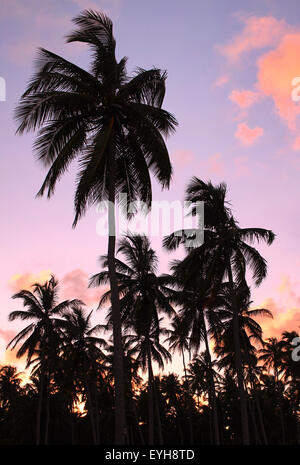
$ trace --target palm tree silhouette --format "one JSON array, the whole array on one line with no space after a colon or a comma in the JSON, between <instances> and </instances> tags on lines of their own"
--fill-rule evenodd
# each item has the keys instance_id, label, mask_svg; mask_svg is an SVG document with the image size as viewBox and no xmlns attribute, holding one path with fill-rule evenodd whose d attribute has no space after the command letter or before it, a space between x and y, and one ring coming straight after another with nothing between
<instances>
[{"instance_id":1,"label":"palm tree silhouette","mask_svg":"<svg viewBox=\"0 0 300 465\"><path fill-rule=\"evenodd\" d=\"M186 379L187 374L186 370L185 351L190 351L189 334L189 328L185 327L184 323L180 317L177 315L173 317L173 318L170 324L170 328L167 331L168 336L164 342L168 343L170 351L173 353L177 351L181 353L184 371L184 375Z\"/></svg>"},{"instance_id":2,"label":"palm tree silhouette","mask_svg":"<svg viewBox=\"0 0 300 465\"><path fill-rule=\"evenodd\" d=\"M216 445L220 444L219 426L215 388L211 357L207 324L207 319L211 320L212 316L212 303L214 300L212 294L217 284L211 281L209 285L205 277L205 268L204 263L198 269L198 273L192 281L189 274L186 274L186 270L181 261L174 261L171 267L173 274L169 281L178 289L174 296L176 302L180 307L178 311L178 328L182 335L182 338L188 346L190 353L192 349L195 354L199 351L201 342L204 342L209 365L211 367L208 373L209 379L209 387L208 391L209 399L209 405L212 410L213 418L214 439ZM190 336L187 339L186 335Z\"/></svg>"},{"instance_id":3,"label":"palm tree silhouette","mask_svg":"<svg viewBox=\"0 0 300 465\"><path fill-rule=\"evenodd\" d=\"M150 335L154 327L158 333L161 331L159 327L159 313L162 312L171 317L174 311L169 298L173 291L167 285L169 281L168 277L163 275L159 276L156 275L158 260L155 252L150 246L148 238L144 235L128 235L121 240L119 244L118 253L122 253L127 261L123 262L117 258L115 262L117 274L122 323L125 330L134 329L137 338L143 338L144 342L143 347L148 344L147 353L147 359L151 365L151 342ZM90 278L90 286L97 286L108 283L109 278L109 271L106 270L96 274ZM112 301L112 293L110 289L102 297L99 304L99 307L103 306L109 299ZM149 408L151 424L149 428L149 443L153 443L153 426L152 417L153 407ZM153 376L148 364L150 382L149 387L152 396L152 390ZM107 267L108 263L107 257L101 257L100 261L103 267ZM112 309L108 314L108 324L112 325Z\"/></svg>"},{"instance_id":4,"label":"palm tree silhouette","mask_svg":"<svg viewBox=\"0 0 300 465\"><path fill-rule=\"evenodd\" d=\"M171 355L167 349L160 343L160 335L165 334L164 330L160 325L161 318L158 323L154 322L149 331L146 335L136 334L126 334L125 338L127 347L129 347L131 353L135 355L143 371L147 370L148 376L148 444L151 445L154 443L154 409L156 413L158 425L159 441L162 446L163 440L161 426L160 413L158 409L158 402L153 373L153 361L157 363L158 367L162 370L164 367L165 362L170 362L172 359Z\"/></svg>"},{"instance_id":5,"label":"palm tree silhouette","mask_svg":"<svg viewBox=\"0 0 300 465\"><path fill-rule=\"evenodd\" d=\"M89 206L104 200L109 200L108 213L109 232L108 249L108 261L112 303L115 362L115 400L116 404L115 427L115 439L117 444L123 444L125 436L124 381L120 314L115 264L115 201L118 193L126 193L128 203L140 198L150 206L152 197L149 169L164 187L169 187L172 171L167 149L162 136L173 131L177 123L173 116L161 108L165 93L166 73L156 69L144 70L139 68L133 77L129 77L126 71L126 57L117 62L115 54L116 43L111 20L106 15L90 10L86 10L72 20L77 28L67 36L67 42L78 42L88 44L92 52L92 60L89 72L45 49L40 49L37 69L21 99L16 111L16 117L19 122L18 133L39 129L34 146L40 161L49 169L38 195L43 195L46 190L49 198L53 193L57 182L75 158L80 160L75 197L75 210L74 227Z\"/></svg>"},{"instance_id":6,"label":"palm tree silhouette","mask_svg":"<svg viewBox=\"0 0 300 465\"><path fill-rule=\"evenodd\" d=\"M199 262L207 262L207 273L206 278L208 282L212 279L213 275L221 280L228 276L229 285L234 313L233 323L234 327L233 335L235 350L235 361L240 399L242 431L244 444L249 444L250 439L248 422L247 403L244 384L241 354L241 343L239 333L238 310L234 288L234 279L238 285L244 282L247 266L251 270L255 284L259 285L266 276L267 272L267 265L265 260L251 244L255 241L264 240L269 246L276 237L272 231L260 228L240 228L234 218L226 200L227 187L224 183L214 186L209 182L205 183L195 176L186 187L186 200L192 203L191 214L197 214L196 204L200 201L204 201L204 243L199 245L197 241L196 229L177 231L164 239L163 245L170 250L175 249L181 242L189 247L193 247L191 251L183 261L183 266L190 271L186 273L191 277L196 275Z\"/></svg>"},{"instance_id":7,"label":"palm tree silhouette","mask_svg":"<svg viewBox=\"0 0 300 465\"><path fill-rule=\"evenodd\" d=\"M46 409L45 444L48 440L49 412L49 400L50 378L54 370L55 363L60 342L58 329L62 322L62 319L57 317L62 315L65 311L83 304L78 299L66 300L57 304L58 292L58 282L53 275L50 280L42 284L37 283L33 285L33 292L22 290L12 296L13 300L19 298L23 300L24 310L20 310L12 311L9 315L9 320L21 319L23 321L33 321L17 334L10 342L7 347L13 349L21 343L16 355L18 359L27 354L27 367L34 365L36 370L39 370L40 387L39 390L39 399L37 412L36 443L39 444L41 435L41 419L43 398L46 394Z\"/></svg>"},{"instance_id":8,"label":"palm tree silhouette","mask_svg":"<svg viewBox=\"0 0 300 465\"><path fill-rule=\"evenodd\" d=\"M265 308L251 309L250 290L247 285L244 283L239 286L235 286L235 292L238 311L239 332L241 344L241 356L245 381L245 390L247 385L251 385L258 416L263 442L267 445L267 439L260 405L257 393L255 375L261 373L261 367L257 367L256 348L263 345L262 333L262 329L258 322L253 318L258 317L266 317L273 318L272 313ZM229 283L223 283L220 288L217 298L214 304L216 312L211 332L215 340L215 352L220 358L218 362L218 366L220 370L226 369L234 375L235 365L233 330L233 324L234 314ZM260 437L256 423L254 407L250 412L252 416L255 429L256 439L260 444Z\"/></svg>"},{"instance_id":9,"label":"palm tree silhouette","mask_svg":"<svg viewBox=\"0 0 300 465\"><path fill-rule=\"evenodd\" d=\"M100 363L105 361L105 355L103 351L107 346L106 341L102 338L97 337L97 333L101 330L100 324L92 327L91 322L92 311L86 315L83 309L79 307L69 312L63 312L64 321L60 325L64 334L61 346L61 357L66 363L66 367L65 374L70 377L70 367L72 371L72 379L79 385L83 386L87 402L94 444L99 444L100 440L99 433L99 414L97 406L98 386L99 382L103 379L105 363Z\"/></svg>"}]
</instances>

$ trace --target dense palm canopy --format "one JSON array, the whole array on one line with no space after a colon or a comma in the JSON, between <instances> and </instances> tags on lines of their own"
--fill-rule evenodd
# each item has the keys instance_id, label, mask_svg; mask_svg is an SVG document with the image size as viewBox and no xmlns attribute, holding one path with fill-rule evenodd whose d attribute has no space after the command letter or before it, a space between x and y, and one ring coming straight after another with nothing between
<instances>
[{"instance_id":1,"label":"dense palm canopy","mask_svg":"<svg viewBox=\"0 0 300 465\"><path fill-rule=\"evenodd\" d=\"M238 407L238 392L235 371L232 329L233 312L227 283L223 283L215 299L215 307L204 302L206 313L207 337L214 345L203 351L203 339L193 359L187 363L186 372L181 375L174 373L157 377L153 374L153 365L163 370L171 355L163 342L167 340L173 348L180 347L185 351L190 349L191 327L186 327L184 314L176 304L169 317L172 325L169 331L167 320L162 327L162 317L153 316L151 327L136 324L136 317L134 309L135 300L132 294L132 312L125 313L123 328L123 340L126 381L126 419L128 427L127 442L133 444L155 443L194 444L216 443L215 431L212 425L216 408L220 443L237 444L241 441ZM32 443L38 425L41 439L51 443L109 443L113 430L113 347L110 340L106 340L105 333L112 330L108 311L108 324L92 326L92 313L83 309L82 303L76 300L52 304L53 288L58 286L54 277L42 285L36 285L29 301L27 291L21 291L26 309L33 296L41 304L47 305L51 327L51 342L41 350L45 329L37 334L38 342L31 354L35 362L30 381L23 387L20 382L22 376L12 367L2 367L0 373L0 435L10 442ZM239 325L241 334L243 371L247 385L250 436L253 443L281 443L283 436L290 443L296 443L299 418L299 366L290 362L292 343L298 332L284 332L280 341L273 338L264 342L261 327L255 318L271 315L266 309L251 309L249 288L236 291L239 310ZM183 302L180 287L172 294L166 285L171 302ZM134 237L128 237L121 241L132 248ZM23 420L16 423L14 419L21 412L28 425L24 425ZM139 296L142 292L136 280L134 289ZM180 319L186 343L180 337ZM137 262L130 262L130 269L136 271ZM170 283L172 278L164 276L163 284ZM11 342L22 347L22 338ZM138 244L145 244L145 237L139 237ZM131 272L129 279L140 275ZM27 310L18 313L23 319ZM40 416L35 418L32 412L39 412ZM274 379L274 367L279 368ZM36 296L37 288L42 293ZM110 299L108 294L101 299ZM147 380L142 376L147 371Z\"/></svg>"},{"instance_id":2,"label":"dense palm canopy","mask_svg":"<svg viewBox=\"0 0 300 465\"><path fill-rule=\"evenodd\" d=\"M74 202L75 210L74 227L90 206L108 199L108 253L100 258L101 271L91 277L89 286L110 286L103 294L99 291L99 309L106 310L105 324L93 323L100 317L77 299L59 301L58 282L54 276L44 283L35 283L31 290L22 289L12 297L23 301L23 308L9 313L9 321L19 320L29 323L9 342L8 349L15 350L17 359L26 358L25 368L30 375L28 383L22 383L24 375L11 366L0 366L0 444L111 444L114 436L115 444L250 444L300 444L300 364L290 356L300 335L295 330L265 339L258 318L273 317L267 308L252 309L249 276L257 287L267 277L267 263L254 244L262 242L271 245L276 235L269 229L240 227L227 200L226 183L215 184L193 177L187 185L185 200L191 203L190 215L199 216L197 202L204 202L204 218L199 218L199 227L175 232L163 240L163 246L170 252L182 244L185 248L185 257L170 264L170 274L158 274L159 257L146 235L129 234L120 239L116 256L115 205L119 200L124 207L139 199L151 207L152 196L151 173L163 188L169 186L172 176L172 168L164 138L174 131L177 124L175 117L162 108L166 89L166 71L155 68L127 73L127 57L117 59L112 22L106 15L87 9L73 20L75 27L67 36L67 42L85 43L92 53L88 71L46 49L40 49L34 73L16 109L19 133L38 131L34 147L38 159L48 170L38 195L52 196L58 182L74 161L79 164ZM183 370L175 364L177 372L165 373L176 351L182 356Z\"/></svg>"}]
</instances>

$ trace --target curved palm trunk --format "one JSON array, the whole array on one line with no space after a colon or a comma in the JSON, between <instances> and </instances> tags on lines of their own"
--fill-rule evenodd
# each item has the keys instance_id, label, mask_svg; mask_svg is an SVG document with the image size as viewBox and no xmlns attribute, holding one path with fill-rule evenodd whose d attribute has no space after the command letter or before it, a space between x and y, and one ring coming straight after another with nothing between
<instances>
[{"instance_id":1,"label":"curved palm trunk","mask_svg":"<svg viewBox=\"0 0 300 465\"><path fill-rule=\"evenodd\" d=\"M205 346L208 359L209 369L209 397L211 404L212 408L213 416L214 436L216 445L220 445L220 439L219 428L218 415L216 398L215 385L213 373L211 357L209 345L205 319L203 311L201 311L203 331L204 335Z\"/></svg>"},{"instance_id":2,"label":"curved palm trunk","mask_svg":"<svg viewBox=\"0 0 300 465\"><path fill-rule=\"evenodd\" d=\"M227 267L231 296L233 311L233 331L235 354L235 361L238 383L238 387L240 399L241 414L242 434L243 444L246 445L250 444L249 427L248 421L247 402L246 395L244 387L244 380L241 353L240 337L238 315L238 310L234 288L232 272L231 264L228 252L226 255Z\"/></svg>"},{"instance_id":3,"label":"curved palm trunk","mask_svg":"<svg viewBox=\"0 0 300 465\"><path fill-rule=\"evenodd\" d=\"M125 443L126 432L125 413L124 382L123 351L122 342L121 318L118 287L115 264L115 251L116 239L115 216L115 160L114 151L112 145L112 136L111 134L109 165L109 205L108 216L109 230L108 253L108 269L111 293L112 316L113 326L114 361L115 406L115 444L120 445ZM111 126L114 124L112 119Z\"/></svg>"}]
</instances>

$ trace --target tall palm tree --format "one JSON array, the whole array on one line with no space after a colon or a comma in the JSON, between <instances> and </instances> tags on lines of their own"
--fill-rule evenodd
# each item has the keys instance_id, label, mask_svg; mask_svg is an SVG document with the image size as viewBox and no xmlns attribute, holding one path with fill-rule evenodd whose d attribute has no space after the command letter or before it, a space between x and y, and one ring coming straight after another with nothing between
<instances>
[{"instance_id":1,"label":"tall palm tree","mask_svg":"<svg viewBox=\"0 0 300 465\"><path fill-rule=\"evenodd\" d=\"M128 202L140 199L150 205L152 196L149 169L163 186L168 188L171 178L172 170L167 149L162 136L173 131L177 123L173 116L161 108L165 93L166 73L156 69L144 70L139 68L131 78L126 72L126 57L117 62L115 54L116 44L111 20L103 14L90 10L85 10L73 20L77 28L67 36L67 42L78 42L88 44L93 54L89 72L47 50L41 48L36 71L20 101L15 115L19 122L18 133L39 129L39 133L34 145L39 159L45 166L50 167L38 195L43 195L46 190L49 198L53 193L57 182L75 158L80 160L75 197L75 210L74 227L89 205L108 199L108 222L109 226L108 261L112 303L115 362L115 400L116 404L115 427L115 441L120 444L125 440L124 383L120 314L115 264L116 229L115 224L115 201L118 193L126 193Z\"/></svg>"},{"instance_id":2,"label":"tall palm tree","mask_svg":"<svg viewBox=\"0 0 300 465\"><path fill-rule=\"evenodd\" d=\"M229 285L234 313L234 330L235 360L240 400L243 443L248 445L250 440L249 433L247 405L244 383L241 355L241 343L239 334L238 309L234 287L234 279L238 285L244 282L247 266L251 270L255 284L259 285L266 276L267 272L267 265L264 259L251 244L256 241L265 241L269 246L276 237L272 231L260 228L240 228L234 218L226 200L227 186L223 183L214 187L210 181L206 183L194 176L186 188L186 200L192 203L191 214L198 214L195 204L200 201L204 202L204 243L199 245L197 241L196 229L177 231L164 239L164 246L171 250L176 248L179 244L184 243L193 248L183 261L181 265L189 270L187 275L192 276L196 275L198 262L207 261L207 282L211 279L213 275L218 276L222 279L228 277Z\"/></svg>"},{"instance_id":3,"label":"tall palm tree","mask_svg":"<svg viewBox=\"0 0 300 465\"><path fill-rule=\"evenodd\" d=\"M148 359L151 355L149 334L154 326L159 332L159 314L163 312L169 316L175 313L170 301L170 297L173 291L167 286L169 277L157 275L158 258L154 250L150 247L150 243L148 239L145 235L129 235L120 240L118 251L124 255L125 261L115 260L116 265L122 322L125 329L133 329L139 338L143 337L148 344ZM105 284L109 281L109 271L105 270L91 277L90 282L90 286L97 286ZM112 303L112 291L111 289L102 296L98 307L103 306L109 299ZM103 267L107 267L108 261L107 257L101 257L100 261ZM113 322L111 309L108 315L108 325ZM153 441L152 426L150 429L151 437L149 440Z\"/></svg>"},{"instance_id":4,"label":"tall palm tree","mask_svg":"<svg viewBox=\"0 0 300 465\"><path fill-rule=\"evenodd\" d=\"M13 349L18 345L21 344L17 352L17 359L27 354L27 367L33 364L40 367L40 380L39 399L37 413L36 442L39 445L41 434L41 420L43 396L46 394L47 402L47 414L46 423L45 442L47 442L49 406L48 408L49 396L50 378L53 372L59 346L59 336L58 329L62 321L59 317L66 311L74 308L83 303L77 299L68 300L58 303L58 282L53 275L50 280L42 284L37 283L33 285L33 292L26 290L22 290L12 296L13 300L19 298L23 300L24 310L20 310L12 311L9 315L9 320L21 319L23 321L33 321L17 334L10 342L7 347Z\"/></svg>"}]
</instances>

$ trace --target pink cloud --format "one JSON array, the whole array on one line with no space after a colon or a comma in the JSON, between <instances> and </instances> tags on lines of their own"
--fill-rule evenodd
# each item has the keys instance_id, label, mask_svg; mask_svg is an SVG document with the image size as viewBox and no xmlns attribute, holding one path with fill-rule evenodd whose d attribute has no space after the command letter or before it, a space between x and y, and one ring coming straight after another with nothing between
<instances>
[{"instance_id":1,"label":"pink cloud","mask_svg":"<svg viewBox=\"0 0 300 465\"><path fill-rule=\"evenodd\" d=\"M68 273L62 278L61 283L61 293L64 299L72 299L76 298L82 300L87 306L92 305L98 304L101 296L107 289L99 288L88 288L89 275L80 269L75 269Z\"/></svg>"},{"instance_id":2,"label":"pink cloud","mask_svg":"<svg viewBox=\"0 0 300 465\"><path fill-rule=\"evenodd\" d=\"M300 50L300 33L294 33L285 35L277 48L263 55L258 61L258 80L257 85L260 91L273 99L276 111L281 118L288 124L289 128L294 130L296 127L296 118L300 113L300 104L293 101L291 96L293 88L291 83L294 78L300 75L300 64L299 60Z\"/></svg>"},{"instance_id":3,"label":"pink cloud","mask_svg":"<svg viewBox=\"0 0 300 465\"><path fill-rule=\"evenodd\" d=\"M299 281L295 281L287 273L282 273L279 282L274 291L275 297L266 299L260 306L261 307L267 308L273 312L273 320L263 320L262 325L265 337L281 337L282 331L295 331L299 332L300 320L300 310Z\"/></svg>"},{"instance_id":4,"label":"pink cloud","mask_svg":"<svg viewBox=\"0 0 300 465\"><path fill-rule=\"evenodd\" d=\"M300 137L297 137L294 142L292 148L295 151L299 151L300 149Z\"/></svg>"},{"instance_id":5,"label":"pink cloud","mask_svg":"<svg viewBox=\"0 0 300 465\"><path fill-rule=\"evenodd\" d=\"M266 308L272 311L273 315L273 319L268 318L260 321L261 326L263 330L264 338L275 337L280 338L283 331L295 331L299 332L300 320L300 308L293 306L285 308L276 303L274 299L268 298L259 306L262 308Z\"/></svg>"},{"instance_id":6,"label":"pink cloud","mask_svg":"<svg viewBox=\"0 0 300 465\"><path fill-rule=\"evenodd\" d=\"M225 169L224 168L224 164L221 158L222 158L220 153L216 153L209 157L207 161L209 172L215 175L223 176L224 174Z\"/></svg>"},{"instance_id":7,"label":"pink cloud","mask_svg":"<svg viewBox=\"0 0 300 465\"><path fill-rule=\"evenodd\" d=\"M229 77L226 75L222 75L218 77L213 83L213 87L220 87L224 85L229 81Z\"/></svg>"},{"instance_id":8,"label":"pink cloud","mask_svg":"<svg viewBox=\"0 0 300 465\"><path fill-rule=\"evenodd\" d=\"M60 294L62 299L72 299L76 298L82 300L87 305L93 305L98 303L103 292L103 288L88 288L88 283L89 275L80 269L75 269L65 274L61 280L59 280L59 286ZM43 270L37 273L31 273L31 272L20 274L16 274L11 277L9 281L9 285L13 292L17 292L23 289L32 291L32 285L37 282L43 284L50 278L52 274L50 270Z\"/></svg>"},{"instance_id":9,"label":"pink cloud","mask_svg":"<svg viewBox=\"0 0 300 465\"><path fill-rule=\"evenodd\" d=\"M281 37L292 28L283 20L279 20L271 16L260 17L254 16L241 16L240 14L239 20L244 23L243 30L229 43L225 45L219 45L217 48L222 55L226 57L229 61L233 63L238 61L241 55L252 50L261 49L272 46L276 46Z\"/></svg>"},{"instance_id":10,"label":"pink cloud","mask_svg":"<svg viewBox=\"0 0 300 465\"><path fill-rule=\"evenodd\" d=\"M10 330L6 330L0 329L0 338L7 344L15 337L16 333L15 331Z\"/></svg>"},{"instance_id":11,"label":"pink cloud","mask_svg":"<svg viewBox=\"0 0 300 465\"><path fill-rule=\"evenodd\" d=\"M190 164L195 161L195 156L193 152L189 150L175 150L171 155L171 160L174 164L176 168L182 169L189 166L189 164Z\"/></svg>"},{"instance_id":12,"label":"pink cloud","mask_svg":"<svg viewBox=\"0 0 300 465\"><path fill-rule=\"evenodd\" d=\"M252 145L258 138L262 136L264 132L262 127L256 127L252 129L248 127L246 123L239 123L237 129L235 133L235 136L243 145L248 146Z\"/></svg>"},{"instance_id":13,"label":"pink cloud","mask_svg":"<svg viewBox=\"0 0 300 465\"><path fill-rule=\"evenodd\" d=\"M237 104L240 108L247 108L254 104L255 103L260 99L262 95L258 92L256 92L248 90L233 90L229 96L229 99L233 102Z\"/></svg>"}]
</instances>

